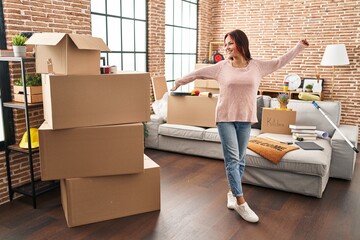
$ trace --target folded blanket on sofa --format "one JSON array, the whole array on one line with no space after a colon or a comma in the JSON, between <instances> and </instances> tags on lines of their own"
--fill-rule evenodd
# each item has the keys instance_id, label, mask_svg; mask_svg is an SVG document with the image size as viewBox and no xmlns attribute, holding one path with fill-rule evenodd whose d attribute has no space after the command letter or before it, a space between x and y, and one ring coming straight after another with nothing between
<instances>
[{"instance_id":1,"label":"folded blanket on sofa","mask_svg":"<svg viewBox=\"0 0 360 240\"><path fill-rule=\"evenodd\" d=\"M250 138L247 148L251 150L268 160L275 164L279 163L283 156L288 152L294 150L299 149L299 147L289 145L275 141L273 141L263 138L259 137L255 137L251 139Z\"/></svg>"}]
</instances>

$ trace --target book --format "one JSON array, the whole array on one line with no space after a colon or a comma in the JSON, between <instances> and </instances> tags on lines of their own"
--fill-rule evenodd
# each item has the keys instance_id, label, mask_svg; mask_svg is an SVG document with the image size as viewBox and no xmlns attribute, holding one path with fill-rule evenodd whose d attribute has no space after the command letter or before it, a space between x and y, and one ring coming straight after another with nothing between
<instances>
[{"instance_id":1,"label":"book","mask_svg":"<svg viewBox=\"0 0 360 240\"><path fill-rule=\"evenodd\" d=\"M3 57L13 57L14 55L13 50L5 50L1 49L0 52L0 56Z\"/></svg>"},{"instance_id":2,"label":"book","mask_svg":"<svg viewBox=\"0 0 360 240\"><path fill-rule=\"evenodd\" d=\"M317 133L293 133L294 136L299 137L317 137Z\"/></svg>"},{"instance_id":3,"label":"book","mask_svg":"<svg viewBox=\"0 0 360 240\"><path fill-rule=\"evenodd\" d=\"M311 130L316 130L316 126L312 126L308 125L310 126L302 125L289 125L289 128L292 129L297 129L297 130L301 129L306 130L304 129Z\"/></svg>"},{"instance_id":4,"label":"book","mask_svg":"<svg viewBox=\"0 0 360 240\"><path fill-rule=\"evenodd\" d=\"M316 130L302 129L291 129L291 132L294 133L316 133Z\"/></svg>"}]
</instances>

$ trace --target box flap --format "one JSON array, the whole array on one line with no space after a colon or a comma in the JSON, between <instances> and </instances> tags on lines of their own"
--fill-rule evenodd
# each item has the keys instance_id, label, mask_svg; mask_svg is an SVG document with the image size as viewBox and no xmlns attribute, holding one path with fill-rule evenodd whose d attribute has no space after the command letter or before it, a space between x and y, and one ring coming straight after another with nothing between
<instances>
[{"instance_id":1,"label":"box flap","mask_svg":"<svg viewBox=\"0 0 360 240\"><path fill-rule=\"evenodd\" d=\"M64 37L67 34L63 33L34 33L26 42L25 44L28 45L50 45L54 46L58 44Z\"/></svg>"},{"instance_id":2,"label":"box flap","mask_svg":"<svg viewBox=\"0 0 360 240\"><path fill-rule=\"evenodd\" d=\"M69 36L77 47L78 47L78 49L96 50L105 51L111 51L101 38L94 37L87 35L69 34Z\"/></svg>"}]
</instances>

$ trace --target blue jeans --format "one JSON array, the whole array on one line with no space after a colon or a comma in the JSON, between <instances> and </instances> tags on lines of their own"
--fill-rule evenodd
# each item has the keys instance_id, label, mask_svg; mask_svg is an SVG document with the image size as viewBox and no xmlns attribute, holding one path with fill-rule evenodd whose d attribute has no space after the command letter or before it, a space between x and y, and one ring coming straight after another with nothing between
<instances>
[{"instance_id":1,"label":"blue jeans","mask_svg":"<svg viewBox=\"0 0 360 240\"><path fill-rule=\"evenodd\" d=\"M218 122L217 126L223 150L226 173L228 180L229 186L234 196L238 197L243 196L242 185L241 179L244 173L245 167L245 160L246 150L250 136L251 124L250 122Z\"/></svg>"}]
</instances>

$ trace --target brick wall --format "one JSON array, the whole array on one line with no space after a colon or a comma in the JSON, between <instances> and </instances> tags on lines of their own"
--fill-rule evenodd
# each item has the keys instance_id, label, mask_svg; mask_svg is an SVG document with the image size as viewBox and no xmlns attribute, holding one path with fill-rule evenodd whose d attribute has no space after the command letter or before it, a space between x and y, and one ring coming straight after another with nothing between
<instances>
[{"instance_id":1,"label":"brick wall","mask_svg":"<svg viewBox=\"0 0 360 240\"><path fill-rule=\"evenodd\" d=\"M165 76L165 1L161 0L149 0L148 3L148 40L148 70L152 77L161 76ZM154 98L153 90L151 84L151 103L153 102Z\"/></svg>"},{"instance_id":2,"label":"brick wall","mask_svg":"<svg viewBox=\"0 0 360 240\"><path fill-rule=\"evenodd\" d=\"M272 89L281 91L283 78L290 73L295 73L302 77L315 78L315 65L319 67L320 77L324 79L324 100L330 100L332 68L328 67L319 66L324 50L327 44L345 43L351 64L347 66L336 67L335 83L333 100L342 102L342 124L360 125L360 63L359 59L360 53L360 23L360 6L358 0L331 0L327 1L309 0L305 1L261 0L244 1L232 0L225 1L213 0L211 23L200 21L199 29L210 29L211 35L207 38L199 38L198 61L202 61L208 53L207 47L209 41L217 41L222 40L225 33L237 28L242 30L249 36L251 53L253 58L270 59L280 56L296 44L300 39L307 38L311 45L287 66L268 76L262 81L261 88ZM206 16L210 12L208 7L199 7L204 10ZM202 20L203 16L201 11L200 15Z\"/></svg>"},{"instance_id":3,"label":"brick wall","mask_svg":"<svg viewBox=\"0 0 360 240\"><path fill-rule=\"evenodd\" d=\"M5 23L8 49L11 49L11 38L16 34L22 32L60 32L84 34L91 34L90 15L90 1L78 0L68 0L70 1L54 0L23 1L17 0L3 0ZM13 185L20 185L30 181L29 167L27 155L15 153L13 153L10 160L13 177ZM5 155L3 151L0 154L0 204L8 201L7 181L5 163ZM25 131L25 115L24 110L18 110L14 109L13 114L15 125L16 142L19 143ZM31 127L39 127L43 121L43 112L42 108L38 108L29 110L30 122ZM20 68L18 63L12 63L10 66L10 74L12 81L20 77ZM38 179L40 176L39 156L34 154L34 169L35 175ZM27 63L26 66L27 73L31 74L35 72L34 63Z\"/></svg>"}]
</instances>

